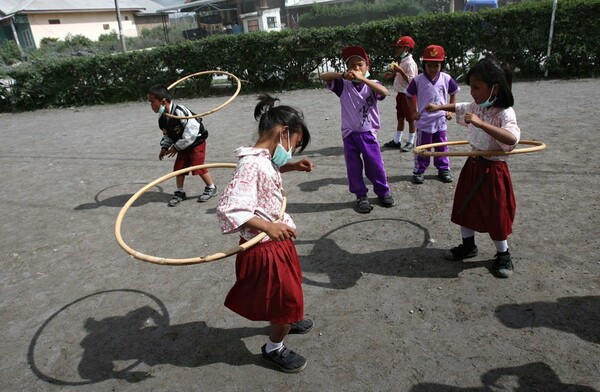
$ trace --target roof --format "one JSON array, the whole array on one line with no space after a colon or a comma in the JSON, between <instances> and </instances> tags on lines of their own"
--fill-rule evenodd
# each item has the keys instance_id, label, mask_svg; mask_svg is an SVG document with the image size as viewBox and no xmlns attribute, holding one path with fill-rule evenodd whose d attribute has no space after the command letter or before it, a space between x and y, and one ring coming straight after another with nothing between
<instances>
[{"instance_id":1,"label":"roof","mask_svg":"<svg viewBox=\"0 0 600 392\"><path fill-rule=\"evenodd\" d=\"M167 7L160 8L158 12L166 12L170 11L175 12L193 12L197 9L209 4L224 2L227 0L198 0L194 1L191 1L184 4L183 3L178 5ZM185 0L180 0L183 1Z\"/></svg>"},{"instance_id":2,"label":"roof","mask_svg":"<svg viewBox=\"0 0 600 392\"><path fill-rule=\"evenodd\" d=\"M23 1L7 0L0 0L0 14L8 15L17 13L78 12L111 11L115 11L115 0L63 0L59 1L53 0L27 0ZM119 0L119 7L121 11L136 11L142 13L154 13L163 6L151 0Z\"/></svg>"},{"instance_id":3,"label":"roof","mask_svg":"<svg viewBox=\"0 0 600 392\"><path fill-rule=\"evenodd\" d=\"M465 5L497 5L499 1L495 0L467 0L465 3Z\"/></svg>"}]
</instances>

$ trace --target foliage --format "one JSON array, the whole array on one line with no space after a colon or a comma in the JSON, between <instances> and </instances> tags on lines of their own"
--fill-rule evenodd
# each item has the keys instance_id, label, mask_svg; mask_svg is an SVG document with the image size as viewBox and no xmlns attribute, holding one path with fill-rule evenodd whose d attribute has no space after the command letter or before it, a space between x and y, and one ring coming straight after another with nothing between
<instances>
[{"instance_id":1,"label":"foliage","mask_svg":"<svg viewBox=\"0 0 600 392\"><path fill-rule=\"evenodd\" d=\"M424 12L423 8L411 0L388 0L384 2L374 4L359 2L347 4L329 5L322 5L315 3L312 7L310 12L306 14L300 15L299 26L307 28L314 27L343 26L351 24L358 24L370 21L386 19L392 16L413 16L418 14ZM438 1L436 0L426 0L429 1Z\"/></svg>"},{"instance_id":2,"label":"foliage","mask_svg":"<svg viewBox=\"0 0 600 392\"><path fill-rule=\"evenodd\" d=\"M23 55L14 41L4 41L0 47L0 58L3 64L10 65L14 64L22 60Z\"/></svg>"},{"instance_id":3,"label":"foliage","mask_svg":"<svg viewBox=\"0 0 600 392\"><path fill-rule=\"evenodd\" d=\"M396 18L342 27L288 30L276 33L259 32L246 34L213 36L197 41L187 41L174 45L167 45L152 50L31 62L27 65L12 67L8 73L15 81L8 91L0 92L0 110L28 110L47 107L119 102L145 99L147 88L156 83L168 84L186 75L203 70L224 69L247 81L244 90L285 89L314 85L320 65L327 64L338 70L344 69L338 56L345 45L363 45L371 57L371 73L377 78L392 59L393 53L389 45L405 33L415 38L417 45L414 54L417 62L425 46L435 43L444 46L447 55L446 70L458 79L481 54L490 51L519 71L514 76L532 78L542 77L546 68L551 77L579 77L600 75L600 32L596 27L600 9L600 0L562 0L557 11L552 56L546 57L551 7L551 1L533 2L473 13L434 14ZM197 96L212 93L209 77L188 83L175 91L176 96L189 95Z\"/></svg>"}]
</instances>

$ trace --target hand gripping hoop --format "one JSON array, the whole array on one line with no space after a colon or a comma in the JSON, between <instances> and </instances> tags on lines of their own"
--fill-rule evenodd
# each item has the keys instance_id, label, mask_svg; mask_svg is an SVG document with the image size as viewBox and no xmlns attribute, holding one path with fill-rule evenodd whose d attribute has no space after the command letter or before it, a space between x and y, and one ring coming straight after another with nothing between
<instances>
[{"instance_id":1,"label":"hand gripping hoop","mask_svg":"<svg viewBox=\"0 0 600 392\"><path fill-rule=\"evenodd\" d=\"M465 140L463 141L454 141L438 143L427 144L415 147L412 151L415 155L427 156L431 156L435 157L440 156L494 156L511 155L535 152L543 150L547 147L545 143L537 141L526 140L522 140L517 144L531 145L532 147L517 149L511 151L493 150L480 150L447 152L435 151L430 151L429 149L438 147L470 144Z\"/></svg>"},{"instance_id":2,"label":"hand gripping hoop","mask_svg":"<svg viewBox=\"0 0 600 392\"><path fill-rule=\"evenodd\" d=\"M127 201L118 214L115 225L115 234L117 241L123 250L136 259L156 264L171 265L188 265L209 262L221 259L235 254L241 251L246 250L259 243L266 235L264 232L259 234L250 240L242 244L226 250L211 255L188 258L167 258L148 255L140 252L132 248L126 244L122 237L121 228L123 219L128 209L136 200L150 189L159 184L175 176L195 170L214 168L235 168L237 165L233 163L213 163L194 166L169 173L149 183L138 191ZM287 200L284 194L278 221L282 218L286 208Z\"/></svg>"},{"instance_id":3,"label":"hand gripping hoop","mask_svg":"<svg viewBox=\"0 0 600 392\"><path fill-rule=\"evenodd\" d=\"M233 95L226 101L220 105L212 109L202 113L189 116L178 116L172 115L168 113L163 113L167 117L178 119L190 119L195 118L204 117L217 111L222 109L230 103L236 98L239 93L241 89L241 83L240 79L236 76L226 71L212 70L195 73L188 75L176 81L167 87L168 90L170 90L178 84L190 78L207 74L221 74L226 75L235 79L237 84L237 88Z\"/></svg>"}]
</instances>

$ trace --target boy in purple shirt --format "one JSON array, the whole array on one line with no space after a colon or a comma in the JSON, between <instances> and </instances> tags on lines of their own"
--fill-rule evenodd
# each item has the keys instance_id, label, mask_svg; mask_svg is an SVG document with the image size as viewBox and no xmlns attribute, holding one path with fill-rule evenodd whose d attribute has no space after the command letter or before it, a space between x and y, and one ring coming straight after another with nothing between
<instances>
[{"instance_id":1,"label":"boy in purple shirt","mask_svg":"<svg viewBox=\"0 0 600 392\"><path fill-rule=\"evenodd\" d=\"M427 112L425 109L430 102L439 105L448 104L447 96L450 96L449 104L456 103L456 94L460 89L451 76L441 70L445 55L443 47L436 45L430 45L424 50L423 61L425 72L416 76L410 83L405 92L408 104L416 120L417 134L417 146L433 143L447 142L447 120L452 119L452 113L440 111L436 112ZM424 173L430 163L430 157L414 155L413 183L421 185L424 181ZM449 159L446 155L439 157L434 157L434 164L438 171L438 177L447 184L453 181L453 177L450 171ZM435 151L448 151L448 146L435 148ZM412 96L417 96L417 111L412 100Z\"/></svg>"},{"instance_id":2,"label":"boy in purple shirt","mask_svg":"<svg viewBox=\"0 0 600 392\"><path fill-rule=\"evenodd\" d=\"M342 58L346 63L348 71L343 73L333 72L321 74L321 79L327 83L328 88L340 98L341 108L341 129L343 141L344 153L350 192L355 194L357 198L357 210L361 213L370 213L372 207L367 197L368 190L363 177L363 166L366 177L372 182L374 190L382 207L392 207L395 203L390 191L377 137L377 132L380 127L380 119L377 102L384 99L388 94L387 89L377 81L368 79L369 57L361 46L350 46L342 50Z\"/></svg>"}]
</instances>

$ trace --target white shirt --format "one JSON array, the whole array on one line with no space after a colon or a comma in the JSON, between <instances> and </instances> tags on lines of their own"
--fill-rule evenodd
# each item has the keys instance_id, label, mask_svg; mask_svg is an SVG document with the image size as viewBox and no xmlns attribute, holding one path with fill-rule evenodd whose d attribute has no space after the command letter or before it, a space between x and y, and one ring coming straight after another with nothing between
<instances>
[{"instance_id":1,"label":"white shirt","mask_svg":"<svg viewBox=\"0 0 600 392\"><path fill-rule=\"evenodd\" d=\"M396 92L403 93L408 86L408 85L412 80L418 73L418 68L416 63L413 59L412 54L408 54L405 58L401 60L399 66L404 72L407 76L408 80L407 82L398 71L395 76L393 83L393 87Z\"/></svg>"}]
</instances>

